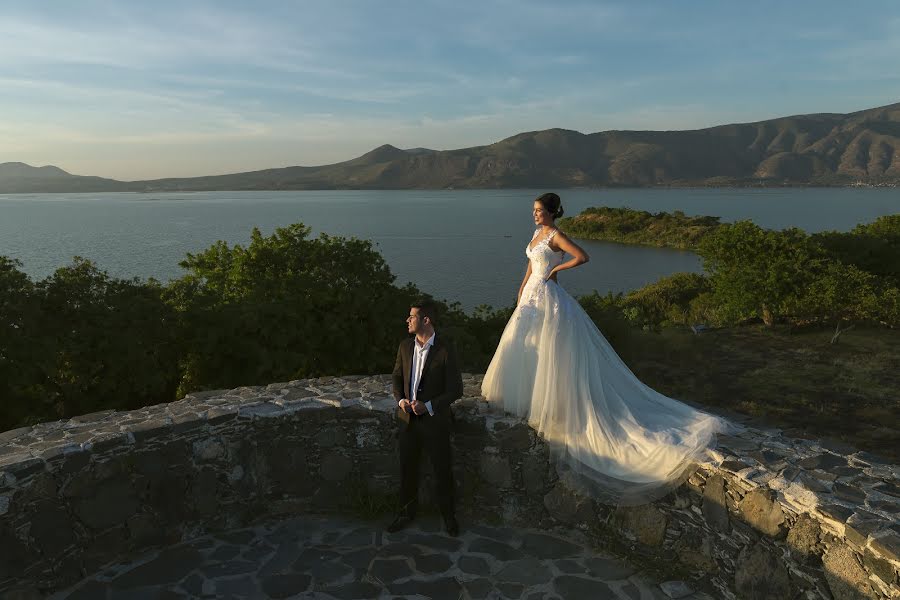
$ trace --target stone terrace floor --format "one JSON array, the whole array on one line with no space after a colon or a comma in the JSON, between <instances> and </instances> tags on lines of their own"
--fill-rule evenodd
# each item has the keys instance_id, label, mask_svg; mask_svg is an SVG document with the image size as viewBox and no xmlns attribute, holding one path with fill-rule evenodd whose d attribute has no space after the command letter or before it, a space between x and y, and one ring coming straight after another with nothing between
<instances>
[{"instance_id":1,"label":"stone terrace floor","mask_svg":"<svg viewBox=\"0 0 900 600\"><path fill-rule=\"evenodd\" d=\"M534 530L462 524L463 530L458 539L442 535L437 517L423 517L411 528L396 534L383 533L381 524L339 517L310 516L284 520L199 538L141 556L136 560L109 567L71 588L50 597L59 600L219 598L318 598L327 599L428 598L453 600L491 598L586 600L666 600L673 598L712 600L708 595L690 590L681 582L656 583L635 568L611 556L598 553L585 544L577 531L548 533Z\"/></svg>"}]
</instances>

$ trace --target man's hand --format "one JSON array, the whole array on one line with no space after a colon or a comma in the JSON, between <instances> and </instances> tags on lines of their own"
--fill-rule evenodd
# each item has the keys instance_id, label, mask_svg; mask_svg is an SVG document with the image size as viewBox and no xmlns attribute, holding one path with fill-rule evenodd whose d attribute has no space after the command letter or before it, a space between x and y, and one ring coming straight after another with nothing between
<instances>
[{"instance_id":1,"label":"man's hand","mask_svg":"<svg viewBox=\"0 0 900 600\"><path fill-rule=\"evenodd\" d=\"M405 412L410 412L411 407L411 403L408 399L404 398L399 401L399 408Z\"/></svg>"},{"instance_id":2,"label":"man's hand","mask_svg":"<svg viewBox=\"0 0 900 600\"><path fill-rule=\"evenodd\" d=\"M424 403L413 400L410 405L413 411L416 415L421 415L427 413L427 408Z\"/></svg>"}]
</instances>

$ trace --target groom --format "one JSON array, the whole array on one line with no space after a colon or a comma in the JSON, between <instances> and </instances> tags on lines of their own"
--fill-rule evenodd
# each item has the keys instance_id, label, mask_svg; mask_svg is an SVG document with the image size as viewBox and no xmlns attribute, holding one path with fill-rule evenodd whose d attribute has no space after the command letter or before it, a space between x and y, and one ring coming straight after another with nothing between
<instances>
[{"instance_id":1,"label":"groom","mask_svg":"<svg viewBox=\"0 0 900 600\"><path fill-rule=\"evenodd\" d=\"M400 343L393 373L393 394L398 403L398 419L400 423L399 447L401 467L400 511L387 530L392 533L405 528L414 518L416 513L420 458L423 450L428 454L434 472L438 502L447 533L452 536L458 535L459 530L454 511L453 493L454 489L450 440L451 412L450 405L463 394L463 386L454 346L447 337L435 333L435 305L426 301L412 305L407 320L408 332L415 336Z\"/></svg>"}]
</instances>

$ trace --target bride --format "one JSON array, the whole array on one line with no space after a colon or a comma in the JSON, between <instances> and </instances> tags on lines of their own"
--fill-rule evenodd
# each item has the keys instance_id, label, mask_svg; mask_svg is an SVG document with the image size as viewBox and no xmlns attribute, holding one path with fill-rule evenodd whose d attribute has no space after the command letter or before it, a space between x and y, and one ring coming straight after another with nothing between
<instances>
[{"instance_id":1,"label":"bride","mask_svg":"<svg viewBox=\"0 0 900 600\"><path fill-rule=\"evenodd\" d=\"M557 284L557 272L576 267L590 260L586 252L555 227L555 220L564 214L558 194L546 193L535 199L533 213L536 229L525 251L529 264L519 292L517 305L508 323L482 383L482 395L508 412L524 417L544 439L559 462L560 473L570 485L585 487L602 501L626 505L650 502L671 490L689 476L693 462L701 458L717 432L729 428L725 421L658 393L641 382L628 368L575 299ZM573 257L563 263L564 253Z\"/></svg>"}]
</instances>

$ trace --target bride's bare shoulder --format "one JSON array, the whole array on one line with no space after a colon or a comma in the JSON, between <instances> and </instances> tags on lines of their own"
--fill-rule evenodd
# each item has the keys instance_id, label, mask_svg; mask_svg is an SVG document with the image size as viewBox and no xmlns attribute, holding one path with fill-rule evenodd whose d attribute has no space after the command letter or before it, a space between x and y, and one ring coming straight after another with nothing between
<instances>
[{"instance_id":1,"label":"bride's bare shoulder","mask_svg":"<svg viewBox=\"0 0 900 600\"><path fill-rule=\"evenodd\" d=\"M570 240L569 239L564 232L557 228L552 231L548 237L551 245L557 244L561 241L565 242Z\"/></svg>"}]
</instances>

